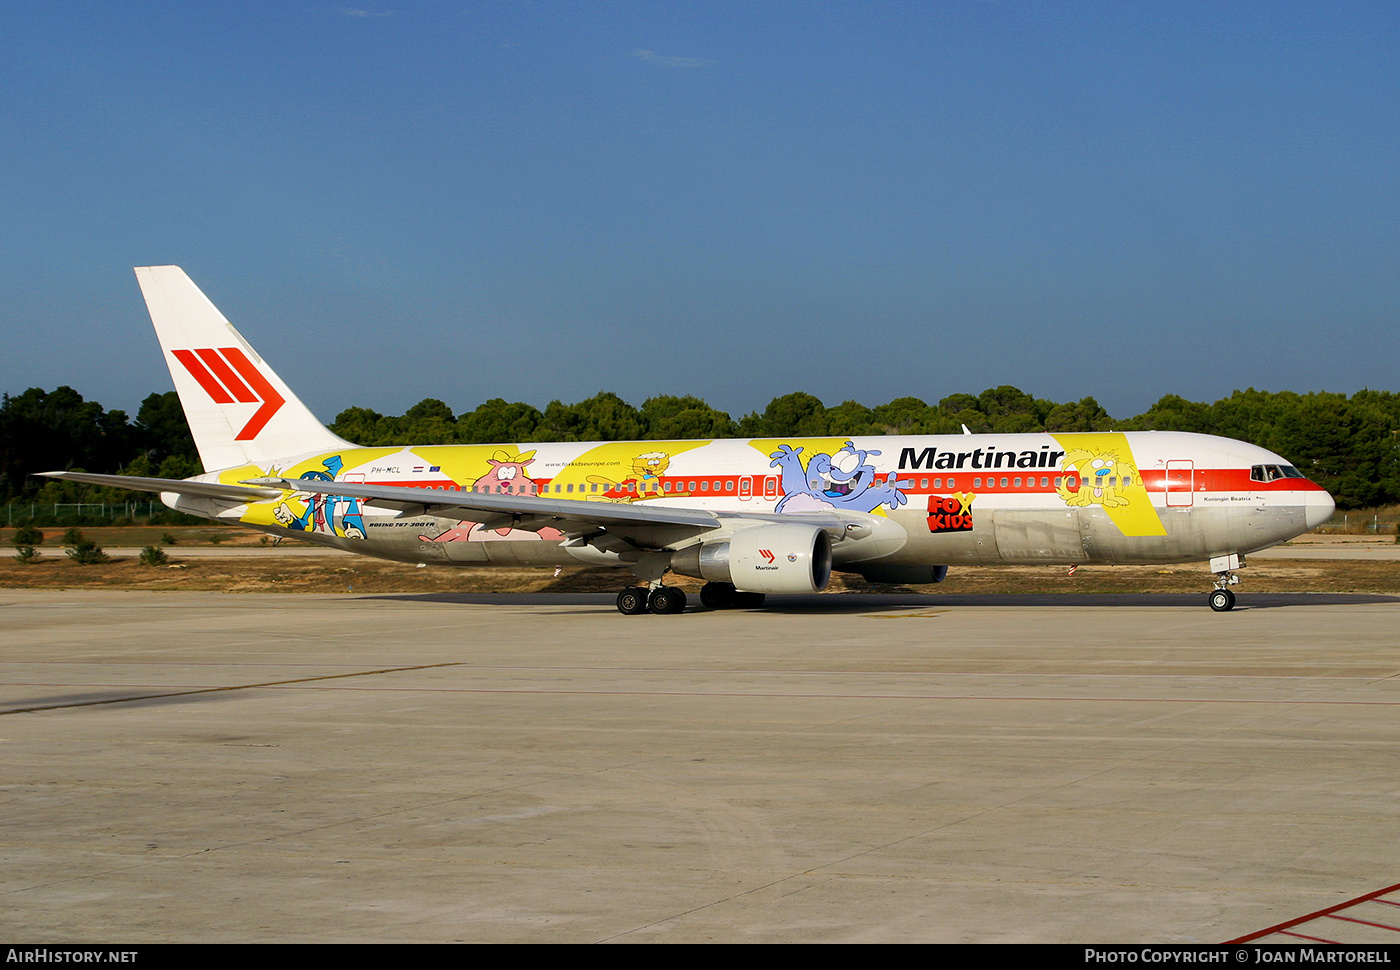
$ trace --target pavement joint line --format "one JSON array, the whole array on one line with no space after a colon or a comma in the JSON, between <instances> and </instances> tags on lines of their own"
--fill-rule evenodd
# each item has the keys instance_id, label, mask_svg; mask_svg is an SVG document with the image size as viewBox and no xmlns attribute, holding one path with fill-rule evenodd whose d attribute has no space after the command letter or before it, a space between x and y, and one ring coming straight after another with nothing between
<instances>
[{"instance_id":1,"label":"pavement joint line","mask_svg":"<svg viewBox=\"0 0 1400 970\"><path fill-rule=\"evenodd\" d=\"M400 672L459 666L456 662L441 663L379 669L266 682L191 689L48 705L41 705L0 711L0 716L63 709L126 703L147 700L251 689L277 687L295 684Z\"/></svg>"},{"instance_id":2,"label":"pavement joint line","mask_svg":"<svg viewBox=\"0 0 1400 970\"><path fill-rule=\"evenodd\" d=\"M469 687L346 687L351 690L504 695L633 696L679 697L726 697L743 698L920 701L1122 703L1299 706L1400 706L1400 699L1355 701L1293 697L1263 698L1132 696L1064 696L1059 694L937 693L857 693L846 691L824 693L784 691L655 690ZM442 663L250 684L184 690L51 705L43 705L0 711L0 715L130 702L224 691L288 686L344 678L463 665L459 663ZM97 687L110 685L57 682L12 683L7 686ZM1264 690L1269 688L1211 688L1215 689Z\"/></svg>"}]
</instances>

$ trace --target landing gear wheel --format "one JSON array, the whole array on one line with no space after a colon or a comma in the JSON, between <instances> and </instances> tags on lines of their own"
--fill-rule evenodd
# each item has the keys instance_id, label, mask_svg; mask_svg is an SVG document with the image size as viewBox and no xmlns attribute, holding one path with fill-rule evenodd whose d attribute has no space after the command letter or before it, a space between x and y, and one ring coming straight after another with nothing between
<instances>
[{"instance_id":1,"label":"landing gear wheel","mask_svg":"<svg viewBox=\"0 0 1400 970\"><path fill-rule=\"evenodd\" d=\"M657 586L651 590L648 600L648 607L654 614L679 614L685 609L686 601L686 596L683 590L675 587Z\"/></svg>"},{"instance_id":2,"label":"landing gear wheel","mask_svg":"<svg viewBox=\"0 0 1400 970\"><path fill-rule=\"evenodd\" d=\"M617 608L623 615L640 615L648 612L648 591L641 587L631 586L626 588L619 593L616 602Z\"/></svg>"},{"instance_id":3,"label":"landing gear wheel","mask_svg":"<svg viewBox=\"0 0 1400 970\"><path fill-rule=\"evenodd\" d=\"M700 600L702 605L710 609L726 609L731 608L735 605L736 589L732 584L721 582L709 582L702 587L700 593Z\"/></svg>"},{"instance_id":4,"label":"landing gear wheel","mask_svg":"<svg viewBox=\"0 0 1400 970\"><path fill-rule=\"evenodd\" d=\"M1223 588L1214 590L1209 595L1209 605L1212 610L1218 612L1231 611L1235 607L1236 598L1232 591Z\"/></svg>"}]
</instances>

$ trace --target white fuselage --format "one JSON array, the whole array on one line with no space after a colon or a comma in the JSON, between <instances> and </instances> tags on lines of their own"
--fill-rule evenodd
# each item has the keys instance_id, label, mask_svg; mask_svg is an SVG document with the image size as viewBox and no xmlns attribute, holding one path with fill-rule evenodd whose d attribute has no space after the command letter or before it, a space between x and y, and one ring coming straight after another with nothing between
<instances>
[{"instance_id":1,"label":"white fuselage","mask_svg":"<svg viewBox=\"0 0 1400 970\"><path fill-rule=\"evenodd\" d=\"M339 449L277 462L281 475L367 485L648 507L704 510L736 521L835 513L868 526L836 535L831 554L836 569L971 563L1172 563L1243 554L1283 542L1322 523L1334 510L1330 496L1275 455L1253 445L1212 436L1166 432L889 437L566 443ZM351 497L299 495L250 506L170 494L172 506L393 559L450 564L550 565L619 563L618 554L596 544L569 542L557 529L521 528L376 507ZM268 469L245 466L202 477L227 484L256 478ZM662 548L683 548L683 539Z\"/></svg>"}]
</instances>

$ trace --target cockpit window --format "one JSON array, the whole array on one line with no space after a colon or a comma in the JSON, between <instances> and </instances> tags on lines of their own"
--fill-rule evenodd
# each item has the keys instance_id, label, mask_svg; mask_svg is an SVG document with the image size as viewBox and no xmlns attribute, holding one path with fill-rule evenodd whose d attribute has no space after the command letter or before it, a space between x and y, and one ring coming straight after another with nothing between
<instances>
[{"instance_id":1,"label":"cockpit window","mask_svg":"<svg viewBox=\"0 0 1400 970\"><path fill-rule=\"evenodd\" d=\"M1303 479L1306 477L1293 466L1285 465L1256 465L1251 467L1251 481L1271 482L1287 478Z\"/></svg>"}]
</instances>

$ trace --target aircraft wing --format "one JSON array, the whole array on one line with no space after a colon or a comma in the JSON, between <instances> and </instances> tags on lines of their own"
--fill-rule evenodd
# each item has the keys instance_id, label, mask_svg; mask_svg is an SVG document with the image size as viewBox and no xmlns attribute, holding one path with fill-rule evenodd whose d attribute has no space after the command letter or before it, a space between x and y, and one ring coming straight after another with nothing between
<instances>
[{"instance_id":1,"label":"aircraft wing","mask_svg":"<svg viewBox=\"0 0 1400 970\"><path fill-rule=\"evenodd\" d=\"M770 513L716 513L706 510L637 503L615 503L585 500L562 500L530 496L388 486L309 479L261 478L245 480L247 485L316 494L340 495L360 498L365 504L397 509L409 515L430 514L439 517L479 523L486 529L507 528L535 531L548 526L603 549L620 552L632 549L660 548L706 532L734 525L733 519L792 522L799 516ZM847 518L838 514L801 514L801 519L842 537L848 528Z\"/></svg>"},{"instance_id":2,"label":"aircraft wing","mask_svg":"<svg viewBox=\"0 0 1400 970\"><path fill-rule=\"evenodd\" d=\"M180 493L209 498L228 499L243 503L266 501L281 495L279 490L242 485L131 476L64 471L36 473L44 477L139 491Z\"/></svg>"},{"instance_id":3,"label":"aircraft wing","mask_svg":"<svg viewBox=\"0 0 1400 970\"><path fill-rule=\"evenodd\" d=\"M835 539L859 535L863 522L874 517L852 512L789 513L723 512L641 503L615 503L586 500L562 500L530 496L388 486L309 479L272 477L251 479L235 484L63 471L40 473L46 477L140 491L193 495L245 504L273 500L289 492L340 495L360 498L365 504L394 509L409 515L429 514L443 518L480 523L485 529L509 528L534 531L551 526L578 542L619 553L661 548L709 532L746 523L803 521L826 530Z\"/></svg>"}]
</instances>

